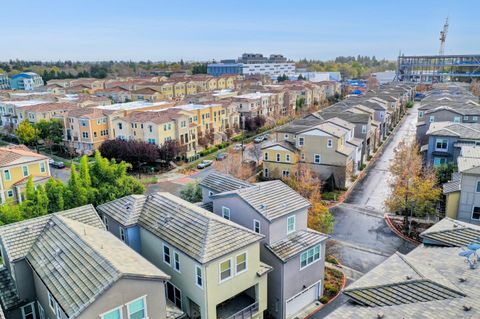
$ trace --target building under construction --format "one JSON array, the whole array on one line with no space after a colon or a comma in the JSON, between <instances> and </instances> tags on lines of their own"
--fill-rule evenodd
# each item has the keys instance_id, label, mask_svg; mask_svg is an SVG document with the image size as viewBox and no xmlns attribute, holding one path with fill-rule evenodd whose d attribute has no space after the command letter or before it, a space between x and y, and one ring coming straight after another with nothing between
<instances>
[{"instance_id":1,"label":"building under construction","mask_svg":"<svg viewBox=\"0 0 480 319\"><path fill-rule=\"evenodd\" d=\"M408 81L426 83L433 83L449 81L469 81L475 78L480 78L480 54L475 55L441 55L419 56L406 56L402 55L398 57L396 80L400 81Z\"/></svg>"}]
</instances>

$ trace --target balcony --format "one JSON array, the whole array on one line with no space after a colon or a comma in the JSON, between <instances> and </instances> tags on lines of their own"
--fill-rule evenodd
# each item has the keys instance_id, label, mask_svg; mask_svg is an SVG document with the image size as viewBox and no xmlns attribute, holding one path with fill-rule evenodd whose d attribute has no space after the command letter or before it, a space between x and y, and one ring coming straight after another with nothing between
<instances>
[{"instance_id":1,"label":"balcony","mask_svg":"<svg viewBox=\"0 0 480 319\"><path fill-rule=\"evenodd\" d=\"M257 313L259 309L259 305L253 296L254 296L256 291L255 286L253 286L232 298L229 299L217 305L217 319L242 319L251 318Z\"/></svg>"}]
</instances>

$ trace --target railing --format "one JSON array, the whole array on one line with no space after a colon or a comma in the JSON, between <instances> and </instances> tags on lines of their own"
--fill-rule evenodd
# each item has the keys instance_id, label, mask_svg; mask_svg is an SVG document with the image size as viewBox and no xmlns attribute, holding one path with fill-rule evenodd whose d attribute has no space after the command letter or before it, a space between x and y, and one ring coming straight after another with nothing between
<instances>
[{"instance_id":1,"label":"railing","mask_svg":"<svg viewBox=\"0 0 480 319\"><path fill-rule=\"evenodd\" d=\"M231 316L226 318L227 319L243 319L252 318L255 313L258 312L258 302L256 302L239 311Z\"/></svg>"}]
</instances>

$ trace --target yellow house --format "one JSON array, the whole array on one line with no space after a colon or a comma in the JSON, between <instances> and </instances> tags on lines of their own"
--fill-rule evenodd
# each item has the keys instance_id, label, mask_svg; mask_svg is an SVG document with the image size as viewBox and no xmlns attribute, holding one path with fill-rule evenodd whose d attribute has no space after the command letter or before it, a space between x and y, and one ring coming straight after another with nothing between
<instances>
[{"instance_id":1,"label":"yellow house","mask_svg":"<svg viewBox=\"0 0 480 319\"><path fill-rule=\"evenodd\" d=\"M26 106L21 108L17 108L17 115L20 122L27 120L32 123L36 123L41 120L50 120L56 116L60 115L60 116L68 112L68 111L80 108L77 104L73 103L63 103L45 103L33 105Z\"/></svg>"},{"instance_id":2,"label":"yellow house","mask_svg":"<svg viewBox=\"0 0 480 319\"><path fill-rule=\"evenodd\" d=\"M174 95L174 87L173 83L169 82L165 82L167 83L162 83L160 86L160 91L164 99L173 99Z\"/></svg>"},{"instance_id":3,"label":"yellow house","mask_svg":"<svg viewBox=\"0 0 480 319\"><path fill-rule=\"evenodd\" d=\"M149 101L153 102L161 100L163 96L162 93L157 91L157 90L150 88L143 88L131 92L131 94L132 100L137 101Z\"/></svg>"},{"instance_id":4,"label":"yellow house","mask_svg":"<svg viewBox=\"0 0 480 319\"><path fill-rule=\"evenodd\" d=\"M198 132L204 134L213 130L214 133L223 132L225 128L224 125L226 122L227 117L223 108L222 104L189 104L185 105L177 106L176 108L191 112L192 116L190 122L197 125Z\"/></svg>"},{"instance_id":5,"label":"yellow house","mask_svg":"<svg viewBox=\"0 0 480 319\"><path fill-rule=\"evenodd\" d=\"M175 98L179 99L183 99L183 97L187 94L186 89L186 82L180 81L173 83L174 95Z\"/></svg>"},{"instance_id":6,"label":"yellow house","mask_svg":"<svg viewBox=\"0 0 480 319\"><path fill-rule=\"evenodd\" d=\"M220 89L225 89L226 87L226 79L223 77L218 77L217 80L217 89L222 90Z\"/></svg>"},{"instance_id":7,"label":"yellow house","mask_svg":"<svg viewBox=\"0 0 480 319\"><path fill-rule=\"evenodd\" d=\"M190 81L186 82L186 94L188 95L192 95L197 93L197 87L194 81Z\"/></svg>"},{"instance_id":8,"label":"yellow house","mask_svg":"<svg viewBox=\"0 0 480 319\"><path fill-rule=\"evenodd\" d=\"M48 159L46 156L33 152L23 145L19 145L0 148L0 168L1 172L0 185L1 191L0 195L2 204L7 201L20 202L22 201L22 194L24 191L29 177L32 176L35 185L46 182L50 177L50 172L48 163Z\"/></svg>"},{"instance_id":9,"label":"yellow house","mask_svg":"<svg viewBox=\"0 0 480 319\"><path fill-rule=\"evenodd\" d=\"M295 165L299 162L299 158L298 153L295 147L288 142L284 141L270 143L262 147L263 171L264 176L268 178L283 178L288 177L292 174L294 174Z\"/></svg>"}]
</instances>

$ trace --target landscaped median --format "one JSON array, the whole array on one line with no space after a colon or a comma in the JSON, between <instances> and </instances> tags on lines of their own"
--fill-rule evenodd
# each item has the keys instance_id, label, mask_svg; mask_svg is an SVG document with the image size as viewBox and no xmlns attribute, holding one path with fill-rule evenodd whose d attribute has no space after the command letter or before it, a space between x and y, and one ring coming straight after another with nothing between
<instances>
[{"instance_id":1,"label":"landscaped median","mask_svg":"<svg viewBox=\"0 0 480 319\"><path fill-rule=\"evenodd\" d=\"M387 213L385 213L384 216L385 221L389 228L399 237L413 244L418 245L422 243L419 239L418 232L413 232L415 238L407 236L407 235L403 233L403 218L402 216L400 220L398 217L394 217Z\"/></svg>"}]
</instances>

